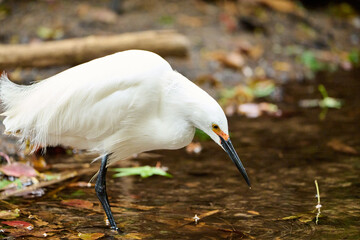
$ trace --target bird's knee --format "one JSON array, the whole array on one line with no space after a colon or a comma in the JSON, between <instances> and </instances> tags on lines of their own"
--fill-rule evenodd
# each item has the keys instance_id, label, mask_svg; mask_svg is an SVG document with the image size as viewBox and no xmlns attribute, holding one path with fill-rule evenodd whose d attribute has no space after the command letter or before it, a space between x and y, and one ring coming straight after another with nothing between
<instances>
[{"instance_id":1,"label":"bird's knee","mask_svg":"<svg viewBox=\"0 0 360 240\"><path fill-rule=\"evenodd\" d=\"M95 191L98 196L101 195L107 194L106 193L106 187L104 186L99 185L95 185Z\"/></svg>"}]
</instances>

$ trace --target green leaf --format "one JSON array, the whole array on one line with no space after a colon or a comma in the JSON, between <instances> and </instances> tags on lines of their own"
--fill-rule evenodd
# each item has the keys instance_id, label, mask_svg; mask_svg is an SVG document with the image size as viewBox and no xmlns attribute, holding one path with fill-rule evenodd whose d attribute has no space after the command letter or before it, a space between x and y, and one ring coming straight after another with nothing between
<instances>
[{"instance_id":1,"label":"green leaf","mask_svg":"<svg viewBox=\"0 0 360 240\"><path fill-rule=\"evenodd\" d=\"M351 50L353 51L349 52L348 57L349 61L355 65L359 65L360 61L360 55L358 50Z\"/></svg>"},{"instance_id":2,"label":"green leaf","mask_svg":"<svg viewBox=\"0 0 360 240\"><path fill-rule=\"evenodd\" d=\"M16 184L18 189L20 189L22 187L22 183L20 179L16 179L13 181L5 180L1 180L0 183L0 189L2 189L9 185L9 184L14 183Z\"/></svg>"},{"instance_id":3,"label":"green leaf","mask_svg":"<svg viewBox=\"0 0 360 240\"><path fill-rule=\"evenodd\" d=\"M252 90L253 91L253 95L257 98L265 97L271 95L275 90L275 85L274 83L270 81L265 81L267 82L260 82L256 83Z\"/></svg>"},{"instance_id":4,"label":"green leaf","mask_svg":"<svg viewBox=\"0 0 360 240\"><path fill-rule=\"evenodd\" d=\"M173 17L169 15L163 15L165 16L161 16L159 20L160 23L164 25L173 25L175 21Z\"/></svg>"},{"instance_id":5,"label":"green leaf","mask_svg":"<svg viewBox=\"0 0 360 240\"><path fill-rule=\"evenodd\" d=\"M315 72L317 72L325 69L326 65L322 63L317 60L315 54L311 51L306 51L302 54L301 58L301 62L308 68L312 71Z\"/></svg>"},{"instance_id":6,"label":"green leaf","mask_svg":"<svg viewBox=\"0 0 360 240\"><path fill-rule=\"evenodd\" d=\"M78 190L74 192L70 195L73 197L77 197L85 195L85 192L81 190Z\"/></svg>"},{"instance_id":7,"label":"green leaf","mask_svg":"<svg viewBox=\"0 0 360 240\"><path fill-rule=\"evenodd\" d=\"M320 84L318 87L318 89L322 95L323 97L324 98L320 101L319 102L319 106L322 108L333 108L340 109L342 105L342 101L338 99L330 97L329 97L327 92L324 86L325 85Z\"/></svg>"},{"instance_id":8,"label":"green leaf","mask_svg":"<svg viewBox=\"0 0 360 240\"><path fill-rule=\"evenodd\" d=\"M11 183L13 183L11 181L7 180L1 180L0 183L0 189L3 189L4 188Z\"/></svg>"},{"instance_id":9,"label":"green leaf","mask_svg":"<svg viewBox=\"0 0 360 240\"><path fill-rule=\"evenodd\" d=\"M158 175L172 178L173 176L162 169L161 168L146 166L141 166L143 167L124 168L117 168L111 169L114 171L119 173L114 174L113 177L121 177L135 175L139 175L143 178L146 178L154 175Z\"/></svg>"},{"instance_id":10,"label":"green leaf","mask_svg":"<svg viewBox=\"0 0 360 240\"><path fill-rule=\"evenodd\" d=\"M320 107L325 108L333 108L340 109L342 105L342 101L341 100L330 97L327 97L325 98L319 102Z\"/></svg>"}]
</instances>

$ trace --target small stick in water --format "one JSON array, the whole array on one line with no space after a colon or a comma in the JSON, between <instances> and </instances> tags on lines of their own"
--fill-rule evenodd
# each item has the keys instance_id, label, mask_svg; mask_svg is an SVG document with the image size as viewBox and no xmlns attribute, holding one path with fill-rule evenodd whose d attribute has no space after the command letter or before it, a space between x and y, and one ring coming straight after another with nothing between
<instances>
[{"instance_id":1,"label":"small stick in water","mask_svg":"<svg viewBox=\"0 0 360 240\"><path fill-rule=\"evenodd\" d=\"M318 211L316 217L316 224L318 224L318 219L321 213L321 210L320 210L322 206L320 202L320 194L318 185L317 180L315 180L315 184L317 193L316 195L318 200L318 202L316 206L316 208Z\"/></svg>"}]
</instances>

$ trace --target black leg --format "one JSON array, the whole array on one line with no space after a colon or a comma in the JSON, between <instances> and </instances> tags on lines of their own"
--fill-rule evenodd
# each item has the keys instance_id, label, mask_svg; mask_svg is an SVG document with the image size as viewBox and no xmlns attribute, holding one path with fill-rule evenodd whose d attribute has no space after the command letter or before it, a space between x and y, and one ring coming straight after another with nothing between
<instances>
[{"instance_id":1,"label":"black leg","mask_svg":"<svg viewBox=\"0 0 360 240\"><path fill-rule=\"evenodd\" d=\"M119 230L116 225L115 221L112 214L108 200L106 189L106 176L107 170L106 166L107 164L107 160L109 155L107 154L102 158L101 163L100 169L98 174L95 186L95 190L98 198L101 203L104 210L110 223L112 229L118 231L120 231Z\"/></svg>"}]
</instances>

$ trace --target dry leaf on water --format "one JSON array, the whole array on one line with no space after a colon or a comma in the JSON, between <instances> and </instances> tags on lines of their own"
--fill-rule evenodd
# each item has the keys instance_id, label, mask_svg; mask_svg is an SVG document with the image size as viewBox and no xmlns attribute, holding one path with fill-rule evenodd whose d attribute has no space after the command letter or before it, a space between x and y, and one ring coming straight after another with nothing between
<instances>
[{"instance_id":1,"label":"dry leaf on water","mask_svg":"<svg viewBox=\"0 0 360 240\"><path fill-rule=\"evenodd\" d=\"M9 164L1 167L0 170L0 171L9 176L19 177L23 176L30 177L34 177L38 175L38 172L32 167L23 163L15 162L16 163Z\"/></svg>"},{"instance_id":2,"label":"dry leaf on water","mask_svg":"<svg viewBox=\"0 0 360 240\"><path fill-rule=\"evenodd\" d=\"M18 209L14 209L16 210L4 210L0 211L0 219L8 220L18 218L20 214L19 215L20 210Z\"/></svg>"},{"instance_id":3,"label":"dry leaf on water","mask_svg":"<svg viewBox=\"0 0 360 240\"><path fill-rule=\"evenodd\" d=\"M333 139L327 143L327 146L331 147L333 150L344 153L350 154L354 154L354 155L358 154L358 151L354 148L343 143L339 140L335 139Z\"/></svg>"},{"instance_id":4,"label":"dry leaf on water","mask_svg":"<svg viewBox=\"0 0 360 240\"><path fill-rule=\"evenodd\" d=\"M85 240L96 240L103 237L106 234L102 233L79 233L78 236L80 239Z\"/></svg>"},{"instance_id":5,"label":"dry leaf on water","mask_svg":"<svg viewBox=\"0 0 360 240\"><path fill-rule=\"evenodd\" d=\"M23 221L15 220L13 221L6 221L0 222L3 224L14 227L19 228L23 228L28 230L32 230L34 228L33 224Z\"/></svg>"}]
</instances>

